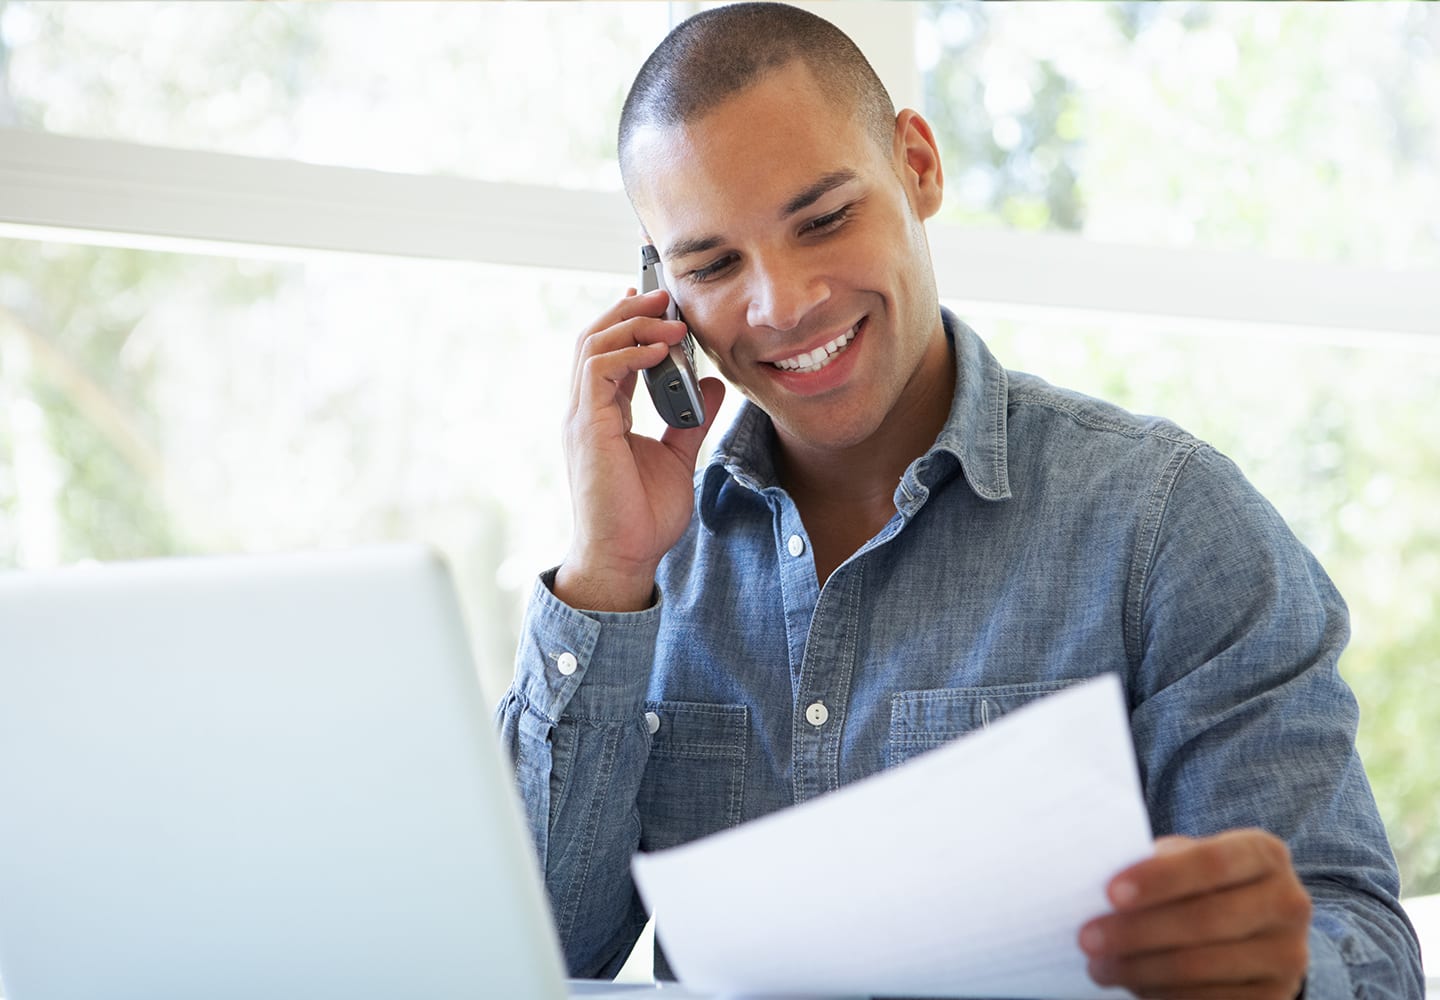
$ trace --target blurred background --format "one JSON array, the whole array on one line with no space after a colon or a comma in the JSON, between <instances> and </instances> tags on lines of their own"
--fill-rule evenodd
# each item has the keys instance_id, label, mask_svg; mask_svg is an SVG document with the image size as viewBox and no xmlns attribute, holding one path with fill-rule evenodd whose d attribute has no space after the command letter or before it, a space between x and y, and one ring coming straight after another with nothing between
<instances>
[{"instance_id":1,"label":"blurred background","mask_svg":"<svg viewBox=\"0 0 1440 1000\"><path fill-rule=\"evenodd\" d=\"M159 166L150 191L131 180L139 219L152 195L175 200L167 163L192 186L196 205L281 161L343 191L397 174L444 206L451 192L478 192L463 213L415 222L457 236L394 252L361 212L348 248L303 246L287 226L342 225L299 201L286 227L256 222L242 241L197 208L183 238L36 212L0 228L0 568L26 568L161 555L329 547L417 537L439 545L457 571L484 684L497 699L507 681L522 606L536 574L562 557L570 518L558 436L572 342L633 280L633 231L611 234L626 253L590 254L572 234L627 227L612 139L623 91L650 48L696 4L127 4L0 1L0 168L21 155L59 163L56 204L83 205L92 176L142 153ZM1351 605L1355 637L1340 667L1362 702L1360 745L1411 896L1440 892L1440 299L1440 282L1401 282L1418 322L1362 318L1389 301L1387 275L1440 277L1440 8L1425 4L1228 4L1180 3L818 5L865 48L904 104L918 104L935 127L947 170L946 209L930 228L935 244L969 249L941 260L941 292L1008 366L1178 422L1233 457L1322 560ZM556 263L520 262L487 232L485 205L506 206L515 196L552 206L571 235L556 242ZM1249 273L1299 275L1286 292L1301 318L1289 323L1240 307L1221 276ZM1177 314L1126 306L1161 279L1184 291ZM1112 291L1072 309L1046 289L1075 278ZM965 266L993 250L1013 262L998 285ZM1350 296L1357 307L1337 320L1307 302ZM564 206L597 206L594 221Z\"/></svg>"}]
</instances>

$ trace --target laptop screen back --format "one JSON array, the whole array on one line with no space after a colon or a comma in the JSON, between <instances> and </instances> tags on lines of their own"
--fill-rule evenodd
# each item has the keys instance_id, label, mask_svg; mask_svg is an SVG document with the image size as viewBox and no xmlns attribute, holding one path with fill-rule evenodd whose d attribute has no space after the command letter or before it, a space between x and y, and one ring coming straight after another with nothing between
<instances>
[{"instance_id":1,"label":"laptop screen back","mask_svg":"<svg viewBox=\"0 0 1440 1000\"><path fill-rule=\"evenodd\" d=\"M471 661L448 575L437 557L416 547L321 555L174 560L0 576L0 974L8 1000L315 996L341 998L563 997L562 963L508 772Z\"/></svg>"}]
</instances>

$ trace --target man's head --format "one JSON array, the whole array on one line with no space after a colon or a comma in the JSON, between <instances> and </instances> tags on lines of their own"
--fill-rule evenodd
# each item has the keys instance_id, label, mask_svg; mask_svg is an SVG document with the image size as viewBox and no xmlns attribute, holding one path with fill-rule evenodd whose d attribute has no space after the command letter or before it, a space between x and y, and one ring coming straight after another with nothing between
<instances>
[{"instance_id":1,"label":"man's head","mask_svg":"<svg viewBox=\"0 0 1440 1000\"><path fill-rule=\"evenodd\" d=\"M809 14L774 4L713 9L679 26L640 72L621 129L627 191L643 226L661 255L671 294L706 352L729 381L770 415L786 453L838 457L867 442L884 451L898 426L931 441L946 413L953 378L923 222L939 209L943 184L938 152L928 125L911 109L896 115L863 59L840 31Z\"/></svg>"},{"instance_id":2,"label":"man's head","mask_svg":"<svg viewBox=\"0 0 1440 1000\"><path fill-rule=\"evenodd\" d=\"M621 169L629 191L634 167L629 158L632 137L641 127L660 128L686 124L702 116L767 75L799 59L838 107L853 115L882 150L889 151L897 113L888 92L854 42L831 23L805 10L778 3L739 3L702 12L679 24L652 53L637 75L624 105L619 126L618 146Z\"/></svg>"}]
</instances>

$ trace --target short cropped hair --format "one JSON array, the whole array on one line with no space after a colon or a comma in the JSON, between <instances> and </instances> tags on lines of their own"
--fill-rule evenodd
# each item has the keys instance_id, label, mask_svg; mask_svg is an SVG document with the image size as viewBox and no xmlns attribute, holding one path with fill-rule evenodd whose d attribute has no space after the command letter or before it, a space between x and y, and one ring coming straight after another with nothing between
<instances>
[{"instance_id":1,"label":"short cropped hair","mask_svg":"<svg viewBox=\"0 0 1440 1000\"><path fill-rule=\"evenodd\" d=\"M692 122L767 75L799 59L836 103L851 108L880 148L888 154L893 138L896 112L890 95L854 42L831 22L804 10L783 4L748 2L719 7L696 14L675 27L643 64L625 100L619 124L618 147L621 168L628 190L627 148L636 131L646 127L671 127Z\"/></svg>"}]
</instances>

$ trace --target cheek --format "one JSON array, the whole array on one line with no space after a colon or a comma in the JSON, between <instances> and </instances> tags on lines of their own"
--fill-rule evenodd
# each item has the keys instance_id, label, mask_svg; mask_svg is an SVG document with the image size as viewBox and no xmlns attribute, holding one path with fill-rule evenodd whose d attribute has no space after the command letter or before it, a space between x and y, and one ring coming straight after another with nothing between
<instances>
[{"instance_id":1,"label":"cheek","mask_svg":"<svg viewBox=\"0 0 1440 1000\"><path fill-rule=\"evenodd\" d=\"M739 388L749 396L745 389L745 380L735 361L726 354L707 351L707 356L720 376L728 383Z\"/></svg>"},{"instance_id":2,"label":"cheek","mask_svg":"<svg viewBox=\"0 0 1440 1000\"><path fill-rule=\"evenodd\" d=\"M715 322L715 318L698 309L693 316L687 312L685 318L696 340L697 346L719 373L728 381L733 381L731 363L727 355L729 339L721 333L724 327Z\"/></svg>"},{"instance_id":3,"label":"cheek","mask_svg":"<svg viewBox=\"0 0 1440 1000\"><path fill-rule=\"evenodd\" d=\"M695 334L701 348L719 366L722 360L730 351L736 338L734 331L738 329L735 311L728 305L724 296L708 292L702 295L690 294L683 308L684 318ZM743 322L743 309L739 315Z\"/></svg>"},{"instance_id":4,"label":"cheek","mask_svg":"<svg viewBox=\"0 0 1440 1000\"><path fill-rule=\"evenodd\" d=\"M742 349L735 336L727 332L713 336L697 335L697 343L713 367L715 372L728 383L748 398L752 398L749 390L746 385L747 373L747 366L743 359L736 356L736 352ZM715 329L730 330L734 327L720 327Z\"/></svg>"}]
</instances>

